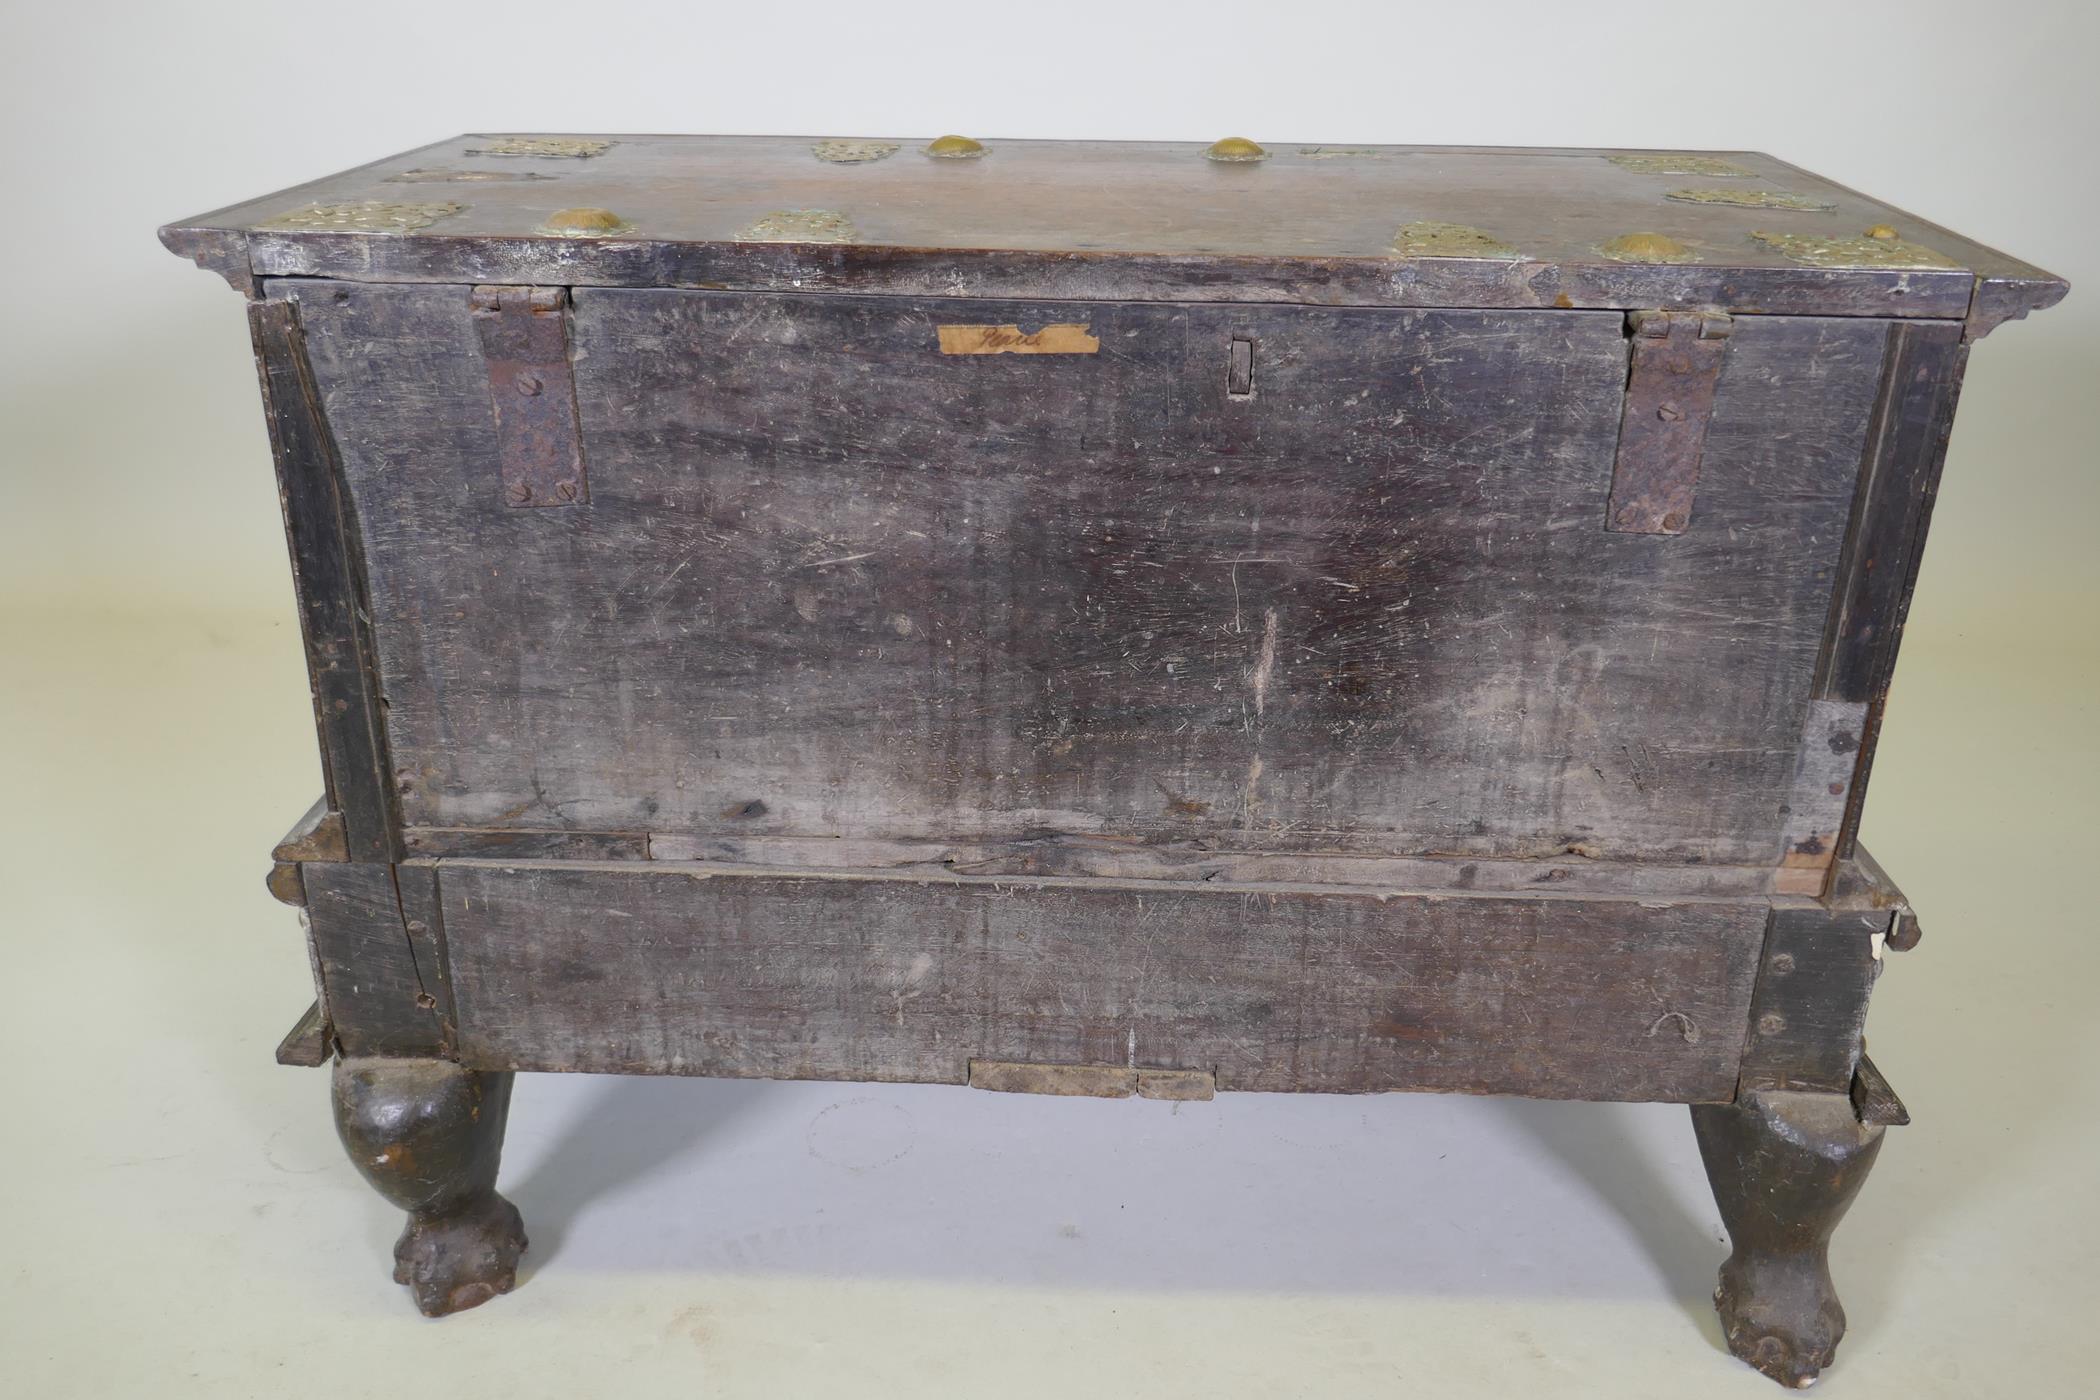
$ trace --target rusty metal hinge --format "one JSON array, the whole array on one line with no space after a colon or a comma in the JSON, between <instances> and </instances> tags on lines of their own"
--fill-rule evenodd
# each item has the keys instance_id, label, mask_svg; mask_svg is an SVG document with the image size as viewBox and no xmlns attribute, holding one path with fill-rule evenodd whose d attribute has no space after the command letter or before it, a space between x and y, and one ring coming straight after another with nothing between
<instances>
[{"instance_id":1,"label":"rusty metal hinge","mask_svg":"<svg viewBox=\"0 0 2100 1400\"><path fill-rule=\"evenodd\" d=\"M514 507L567 506L589 499L568 343L567 289L479 285L472 290L470 305L486 364L494 413L504 501Z\"/></svg>"},{"instance_id":2,"label":"rusty metal hinge","mask_svg":"<svg viewBox=\"0 0 2100 1400\"><path fill-rule=\"evenodd\" d=\"M1632 350L1606 526L1616 532L1682 534L1690 522L1705 439L1733 321L1719 313L1649 311L1628 314Z\"/></svg>"}]
</instances>

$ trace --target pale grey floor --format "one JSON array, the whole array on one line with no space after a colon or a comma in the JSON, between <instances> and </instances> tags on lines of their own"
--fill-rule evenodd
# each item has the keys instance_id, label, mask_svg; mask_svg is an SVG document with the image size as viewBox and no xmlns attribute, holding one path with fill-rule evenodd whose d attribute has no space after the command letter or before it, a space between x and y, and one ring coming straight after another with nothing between
<instances>
[{"instance_id":1,"label":"pale grey floor","mask_svg":"<svg viewBox=\"0 0 2100 1400\"><path fill-rule=\"evenodd\" d=\"M953 1089L524 1077L517 1092L504 1180L535 1241L522 1291L443 1324L420 1320L386 1272L396 1218L354 1175L332 1140L322 1072L275 1068L269 1050L310 996L293 917L261 892L264 852L317 790L289 619L54 620L12 624L0 641L4 910L0 915L0 1049L10 1070L0 1157L0 1394L28 1396L887 1396L1754 1397L1779 1392L1723 1354L1706 1299L1722 1239L1682 1109L1457 1099L1228 1097L1207 1105L1042 1100ZM2093 922L2085 902L2096 771L2092 659L2050 662L1977 640L1909 653L1873 799L1869 841L1925 912L1924 947L1892 961L1872 1019L1873 1051L1919 1120L1894 1135L1834 1254L1854 1330L1823 1390L1838 1397L2076 1396L2100 1367L2089 1270L2100 1244L2094 1187Z\"/></svg>"}]
</instances>

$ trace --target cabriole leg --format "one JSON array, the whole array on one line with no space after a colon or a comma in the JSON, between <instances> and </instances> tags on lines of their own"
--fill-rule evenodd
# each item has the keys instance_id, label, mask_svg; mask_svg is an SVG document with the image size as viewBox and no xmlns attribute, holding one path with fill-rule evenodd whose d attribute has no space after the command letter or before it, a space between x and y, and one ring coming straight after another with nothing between
<instances>
[{"instance_id":1,"label":"cabriole leg","mask_svg":"<svg viewBox=\"0 0 2100 1400\"><path fill-rule=\"evenodd\" d=\"M494 1190L513 1075L468 1070L452 1062L432 1059L344 1058L335 1063L332 1100L339 1135L358 1170L384 1197L410 1214L395 1250L395 1281L408 1285L420 1311L439 1317L480 1304L513 1288L517 1263L527 1244L518 1210Z\"/></svg>"},{"instance_id":2,"label":"cabriole leg","mask_svg":"<svg viewBox=\"0 0 2100 1400\"><path fill-rule=\"evenodd\" d=\"M1847 1324L1829 1273L1827 1250L1833 1232L1859 1190L1879 1150L1884 1128L1861 1122L1848 1095L1789 1091L1758 1091L1744 1094L1736 1104L1693 1106L1693 1122L1716 1201L1734 1248L1722 1269L1715 1300L1732 1353L1772 1379L1794 1389L1810 1386L1831 1360Z\"/></svg>"}]
</instances>

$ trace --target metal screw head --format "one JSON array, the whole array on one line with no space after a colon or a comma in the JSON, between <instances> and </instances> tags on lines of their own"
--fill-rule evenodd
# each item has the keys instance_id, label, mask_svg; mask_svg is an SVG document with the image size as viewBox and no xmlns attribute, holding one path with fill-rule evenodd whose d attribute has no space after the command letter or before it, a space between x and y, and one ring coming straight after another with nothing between
<instances>
[{"instance_id":1,"label":"metal screw head","mask_svg":"<svg viewBox=\"0 0 2100 1400\"><path fill-rule=\"evenodd\" d=\"M574 501L577 496L577 487L574 481L563 481L556 484L555 490L558 497L565 501Z\"/></svg>"},{"instance_id":2,"label":"metal screw head","mask_svg":"<svg viewBox=\"0 0 2100 1400\"><path fill-rule=\"evenodd\" d=\"M1759 1018L1758 1029L1762 1035L1775 1036L1783 1032L1788 1027L1785 1017L1777 1012L1767 1012Z\"/></svg>"},{"instance_id":3,"label":"metal screw head","mask_svg":"<svg viewBox=\"0 0 2100 1400\"><path fill-rule=\"evenodd\" d=\"M1684 421L1685 416L1684 412L1673 404L1664 403L1657 406L1656 415L1663 422L1675 423Z\"/></svg>"},{"instance_id":4,"label":"metal screw head","mask_svg":"<svg viewBox=\"0 0 2100 1400\"><path fill-rule=\"evenodd\" d=\"M427 924L420 920L409 920L405 926L407 931L412 934L420 934L427 931Z\"/></svg>"},{"instance_id":5,"label":"metal screw head","mask_svg":"<svg viewBox=\"0 0 2100 1400\"><path fill-rule=\"evenodd\" d=\"M527 397L535 397L541 394L544 388L543 380L529 373L521 376L515 382L515 386L519 395Z\"/></svg>"},{"instance_id":6,"label":"metal screw head","mask_svg":"<svg viewBox=\"0 0 2100 1400\"><path fill-rule=\"evenodd\" d=\"M532 487L528 484L520 482L510 486L508 490L508 498L514 504L522 505L530 502L533 496Z\"/></svg>"},{"instance_id":7,"label":"metal screw head","mask_svg":"<svg viewBox=\"0 0 2100 1400\"><path fill-rule=\"evenodd\" d=\"M1671 532L1681 531L1687 523L1685 514L1673 511L1664 515L1660 523L1664 531Z\"/></svg>"}]
</instances>

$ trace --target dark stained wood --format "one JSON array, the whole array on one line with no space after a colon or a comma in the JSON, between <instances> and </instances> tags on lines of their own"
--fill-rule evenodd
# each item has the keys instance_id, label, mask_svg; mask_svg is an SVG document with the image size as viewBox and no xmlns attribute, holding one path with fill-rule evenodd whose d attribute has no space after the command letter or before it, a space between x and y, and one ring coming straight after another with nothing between
<instances>
[{"instance_id":1,"label":"dark stained wood","mask_svg":"<svg viewBox=\"0 0 2100 1400\"><path fill-rule=\"evenodd\" d=\"M645 860L651 858L648 833L558 830L486 830L409 827L404 834L408 851L417 858L450 857L505 859Z\"/></svg>"},{"instance_id":2,"label":"dark stained wood","mask_svg":"<svg viewBox=\"0 0 2100 1400\"><path fill-rule=\"evenodd\" d=\"M1378 1092L1417 1089L1673 1101L1732 1098L1765 913L1760 903L1453 897L1066 882L771 877L640 867L446 863L438 869L465 1063L481 1067L965 1083L970 1060L1215 1071L1218 1090Z\"/></svg>"},{"instance_id":3,"label":"dark stained wood","mask_svg":"<svg viewBox=\"0 0 2100 1400\"><path fill-rule=\"evenodd\" d=\"M1893 915L1888 911L1835 910L1806 903L1773 908L1750 1010L1750 1031L1742 1062L1741 1090L1787 1090L1849 1093L1861 1056L1869 996L1881 969L1879 938L1886 935Z\"/></svg>"},{"instance_id":4,"label":"dark stained wood","mask_svg":"<svg viewBox=\"0 0 2100 1400\"><path fill-rule=\"evenodd\" d=\"M289 905L303 907L306 902L300 864L295 862L275 861L266 878L266 886L274 899Z\"/></svg>"},{"instance_id":5,"label":"dark stained wood","mask_svg":"<svg viewBox=\"0 0 2100 1400\"><path fill-rule=\"evenodd\" d=\"M339 1138L357 1171L387 1200L409 1214L395 1248L394 1281L408 1286L417 1308L427 1316L441 1316L473 1307L513 1289L518 1261L528 1245L518 1210L495 1190L512 1083L509 1073L479 1073L441 1059L344 1057L337 1062L332 1079L332 1101Z\"/></svg>"},{"instance_id":6,"label":"dark stained wood","mask_svg":"<svg viewBox=\"0 0 2100 1400\"><path fill-rule=\"evenodd\" d=\"M251 302L250 318L291 554L327 789L326 808L341 814L346 854L358 860L396 860L403 855L381 720L357 521L345 497L330 424L311 371L295 306L285 301Z\"/></svg>"},{"instance_id":7,"label":"dark stained wood","mask_svg":"<svg viewBox=\"0 0 2100 1400\"><path fill-rule=\"evenodd\" d=\"M340 861L350 859L342 815L330 809L326 795L316 800L299 822L273 848L272 859L279 862Z\"/></svg>"},{"instance_id":8,"label":"dark stained wood","mask_svg":"<svg viewBox=\"0 0 2100 1400\"><path fill-rule=\"evenodd\" d=\"M1858 477L1858 496L1837 588L1826 655L1817 679L1817 697L1870 704L1881 698L1891 674L1945 454L1967 354L1959 323L1890 323L1887 328L1886 363Z\"/></svg>"},{"instance_id":9,"label":"dark stained wood","mask_svg":"<svg viewBox=\"0 0 2100 1400\"><path fill-rule=\"evenodd\" d=\"M334 1052L333 1032L320 1002L315 1001L280 1042L275 1053L275 1060L281 1065L300 1067L317 1067L328 1062Z\"/></svg>"},{"instance_id":10,"label":"dark stained wood","mask_svg":"<svg viewBox=\"0 0 2100 1400\"><path fill-rule=\"evenodd\" d=\"M322 284L275 284L311 323L363 532L408 825L996 841L1064 833L1267 849L1778 864L1819 639L1886 336L1876 322L1765 317L1740 324L1707 437L1697 526L1667 540L1602 530L1625 373L1621 318L1597 315L990 303L972 311L984 323L1086 322L1103 341L1100 355L941 356L938 303L578 290L573 325L593 501L545 520L502 505L465 290ZM1243 401L1226 388L1230 343L1258 340L1259 387Z\"/></svg>"},{"instance_id":11,"label":"dark stained wood","mask_svg":"<svg viewBox=\"0 0 2100 1400\"><path fill-rule=\"evenodd\" d=\"M1835 1290L1828 1263L1828 1243L1873 1166L1885 1132L1881 1126L1860 1122L1847 1095L1759 1090L1735 1104L1694 1106L1691 1115L1713 1192L1732 1244L1714 1299L1730 1352L1773 1380L1791 1389L1807 1388L1830 1363L1846 1329L1846 1316Z\"/></svg>"},{"instance_id":12,"label":"dark stained wood","mask_svg":"<svg viewBox=\"0 0 2100 1400\"><path fill-rule=\"evenodd\" d=\"M900 874L1157 879L1203 883L1368 886L1384 890L1580 894L1610 897L1762 897L1776 892L1779 872L1770 867L1604 861L1568 851L1534 859L1493 860L1461 857L1405 857L1235 850L1213 844L1161 843L1048 833L1009 841L983 843L784 836L659 836L650 841L649 858L774 869ZM476 853L463 847L450 853L464 856ZM550 838L587 833L547 833Z\"/></svg>"},{"instance_id":13,"label":"dark stained wood","mask_svg":"<svg viewBox=\"0 0 2100 1400\"><path fill-rule=\"evenodd\" d=\"M1907 1126L1911 1119L1908 1111L1887 1080L1869 1058L1862 1054L1850 1091L1850 1101L1860 1122L1874 1126Z\"/></svg>"},{"instance_id":14,"label":"dark stained wood","mask_svg":"<svg viewBox=\"0 0 2100 1400\"><path fill-rule=\"evenodd\" d=\"M1848 855L1854 846L1904 624L1914 592L1965 369L1969 343L1953 325L1891 324L1881 391L1860 472L1859 490L1817 684L1818 696L1865 704L1867 710L1837 850Z\"/></svg>"},{"instance_id":15,"label":"dark stained wood","mask_svg":"<svg viewBox=\"0 0 2100 1400\"><path fill-rule=\"evenodd\" d=\"M442 141L339 176L167 227L167 245L229 276L335 277L375 281L882 292L894 295L1441 306L1715 309L1756 313L1965 318L1977 306L1991 322L2060 297L2061 281L1763 154L1717 153L1751 172L1749 179L1653 174L1621 168L1599 150L1271 145L1268 161L1240 166L1206 160L1201 142L1055 142L991 139L983 160L930 160L917 137L884 160L845 166L816 159L810 137L624 136L592 159L488 157L489 136ZM1763 230L1846 236L1889 222L1952 262L1947 269L1821 269L1797 265L1750 235ZM456 202L467 208L405 235L270 230L255 226L321 201ZM1415 220L1471 225L1515 248L1519 259L1406 258L1393 251L1397 230ZM736 238L770 213L830 210L850 221L849 242L739 243ZM1670 190L1719 186L1777 190L1833 205L1821 213L1671 201ZM611 238L566 240L541 231L553 211L582 205L608 208L632 226ZM1666 265L1612 262L1599 247L1626 232L1661 232L1691 249ZM441 171L542 179L436 180Z\"/></svg>"},{"instance_id":16,"label":"dark stained wood","mask_svg":"<svg viewBox=\"0 0 2100 1400\"><path fill-rule=\"evenodd\" d=\"M425 867L354 864L304 866L311 932L328 1013L343 1052L352 1056L449 1054L453 1047L451 998L431 870Z\"/></svg>"}]
</instances>

